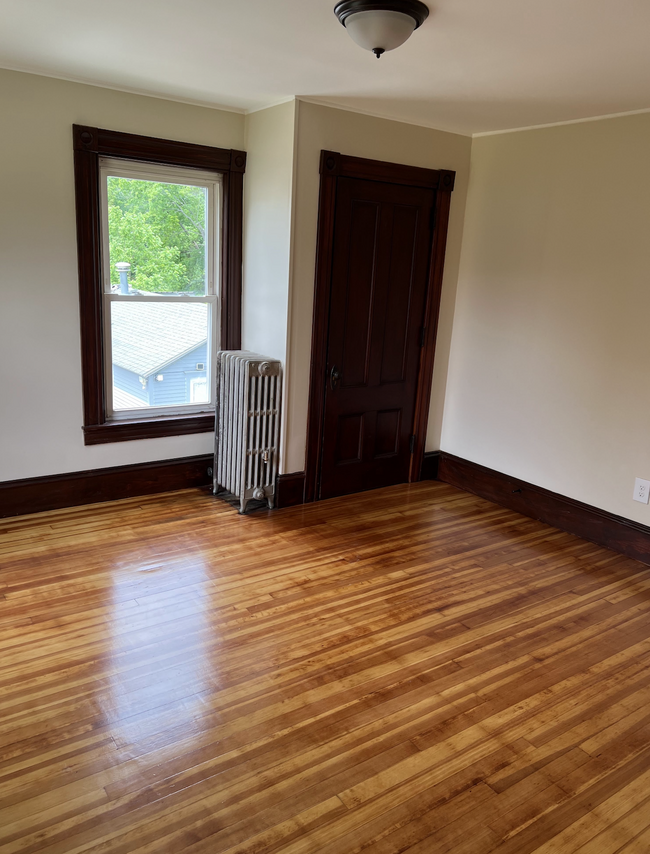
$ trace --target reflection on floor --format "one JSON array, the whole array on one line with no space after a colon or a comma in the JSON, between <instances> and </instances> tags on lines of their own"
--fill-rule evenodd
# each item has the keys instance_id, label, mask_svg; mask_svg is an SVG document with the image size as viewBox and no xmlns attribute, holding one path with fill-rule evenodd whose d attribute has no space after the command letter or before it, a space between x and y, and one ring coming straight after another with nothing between
<instances>
[{"instance_id":1,"label":"reflection on floor","mask_svg":"<svg viewBox=\"0 0 650 854\"><path fill-rule=\"evenodd\" d=\"M650 568L444 485L426 482L246 517L197 490L0 521L0 852L150 854L189 852L424 854L527 854L650 852Z\"/></svg>"}]
</instances>

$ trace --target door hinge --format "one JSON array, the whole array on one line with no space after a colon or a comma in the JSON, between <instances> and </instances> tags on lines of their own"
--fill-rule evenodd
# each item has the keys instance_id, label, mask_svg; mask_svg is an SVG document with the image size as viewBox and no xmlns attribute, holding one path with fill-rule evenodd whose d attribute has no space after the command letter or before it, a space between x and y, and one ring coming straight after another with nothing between
<instances>
[{"instance_id":1,"label":"door hinge","mask_svg":"<svg viewBox=\"0 0 650 854\"><path fill-rule=\"evenodd\" d=\"M420 330L420 346L422 349L425 345L426 337L426 326L422 326Z\"/></svg>"},{"instance_id":2,"label":"door hinge","mask_svg":"<svg viewBox=\"0 0 650 854\"><path fill-rule=\"evenodd\" d=\"M411 435L410 438L409 442L410 454L414 454L416 442L416 435Z\"/></svg>"}]
</instances>

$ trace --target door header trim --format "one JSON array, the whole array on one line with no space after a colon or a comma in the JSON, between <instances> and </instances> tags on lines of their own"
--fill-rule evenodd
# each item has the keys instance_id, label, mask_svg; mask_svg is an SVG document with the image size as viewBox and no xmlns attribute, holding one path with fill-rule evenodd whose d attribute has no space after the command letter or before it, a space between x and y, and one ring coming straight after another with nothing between
<instances>
[{"instance_id":1,"label":"door header trim","mask_svg":"<svg viewBox=\"0 0 650 854\"><path fill-rule=\"evenodd\" d=\"M344 155L337 152L322 150L320 161L320 174L335 177L347 177L435 189L441 189L449 192L453 192L456 172L449 170L436 170Z\"/></svg>"}]
</instances>

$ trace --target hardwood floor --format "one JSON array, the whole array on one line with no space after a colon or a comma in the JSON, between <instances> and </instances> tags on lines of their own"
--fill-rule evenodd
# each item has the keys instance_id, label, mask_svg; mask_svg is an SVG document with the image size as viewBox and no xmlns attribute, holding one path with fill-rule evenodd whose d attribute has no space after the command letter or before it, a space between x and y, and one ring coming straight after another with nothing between
<instances>
[{"instance_id":1,"label":"hardwood floor","mask_svg":"<svg viewBox=\"0 0 650 854\"><path fill-rule=\"evenodd\" d=\"M528 854L647 854L650 850L650 568L439 483L423 482L245 518L198 489L0 521L0 854L47 852L302 854L398 854Z\"/></svg>"}]
</instances>

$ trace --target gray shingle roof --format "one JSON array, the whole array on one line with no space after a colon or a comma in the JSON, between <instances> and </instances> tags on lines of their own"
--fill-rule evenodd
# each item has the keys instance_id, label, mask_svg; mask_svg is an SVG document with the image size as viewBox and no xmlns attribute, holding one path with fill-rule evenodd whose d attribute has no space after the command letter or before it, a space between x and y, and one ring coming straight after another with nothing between
<instances>
[{"instance_id":1,"label":"gray shingle roof","mask_svg":"<svg viewBox=\"0 0 650 854\"><path fill-rule=\"evenodd\" d=\"M207 341L207 329L208 307L205 303L165 303L114 301L112 305L112 362L145 378Z\"/></svg>"},{"instance_id":2,"label":"gray shingle roof","mask_svg":"<svg viewBox=\"0 0 650 854\"><path fill-rule=\"evenodd\" d=\"M140 408L147 408L149 405L146 401L135 396L114 385L113 388L113 405L116 410Z\"/></svg>"}]
</instances>

